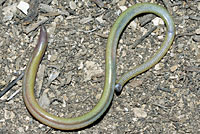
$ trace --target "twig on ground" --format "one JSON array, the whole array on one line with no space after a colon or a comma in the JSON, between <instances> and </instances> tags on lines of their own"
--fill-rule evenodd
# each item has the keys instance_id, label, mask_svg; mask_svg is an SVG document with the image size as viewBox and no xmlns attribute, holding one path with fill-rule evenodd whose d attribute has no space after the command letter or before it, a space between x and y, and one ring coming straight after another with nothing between
<instances>
[{"instance_id":1,"label":"twig on ground","mask_svg":"<svg viewBox=\"0 0 200 134\"><path fill-rule=\"evenodd\" d=\"M20 92L21 89L19 89L15 91L11 96L6 99L6 101L9 101Z\"/></svg>"},{"instance_id":2,"label":"twig on ground","mask_svg":"<svg viewBox=\"0 0 200 134\"><path fill-rule=\"evenodd\" d=\"M146 38L155 30L157 29L157 26L154 26L153 28L146 33L139 39L134 42L136 43L134 43L132 48L134 48L139 44Z\"/></svg>"},{"instance_id":3,"label":"twig on ground","mask_svg":"<svg viewBox=\"0 0 200 134\"><path fill-rule=\"evenodd\" d=\"M190 14L189 19L194 20L200 21L200 16L195 16L191 15Z\"/></svg>"},{"instance_id":4,"label":"twig on ground","mask_svg":"<svg viewBox=\"0 0 200 134\"><path fill-rule=\"evenodd\" d=\"M162 0L163 3L165 7L166 7L170 14L174 13L173 12L173 11L170 5L170 1L168 0Z\"/></svg>"},{"instance_id":5,"label":"twig on ground","mask_svg":"<svg viewBox=\"0 0 200 134\"><path fill-rule=\"evenodd\" d=\"M140 25L141 27L145 26L145 25L153 20L156 16L152 14L149 14L148 17L143 20L142 21Z\"/></svg>"},{"instance_id":6,"label":"twig on ground","mask_svg":"<svg viewBox=\"0 0 200 134\"><path fill-rule=\"evenodd\" d=\"M22 72L20 76L19 76L14 80L7 85L4 90L0 92L0 98L8 92L19 80L21 80L24 75L24 72Z\"/></svg>"},{"instance_id":7,"label":"twig on ground","mask_svg":"<svg viewBox=\"0 0 200 134\"><path fill-rule=\"evenodd\" d=\"M169 93L171 93L171 90L168 88L160 87L160 85L158 85L157 88L157 90L159 90Z\"/></svg>"}]
</instances>

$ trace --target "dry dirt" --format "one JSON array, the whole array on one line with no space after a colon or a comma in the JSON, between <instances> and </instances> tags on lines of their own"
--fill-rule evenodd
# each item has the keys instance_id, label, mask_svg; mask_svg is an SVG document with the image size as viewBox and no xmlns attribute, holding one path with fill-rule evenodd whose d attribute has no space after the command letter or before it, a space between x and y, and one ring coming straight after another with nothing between
<instances>
[{"instance_id":1,"label":"dry dirt","mask_svg":"<svg viewBox=\"0 0 200 134\"><path fill-rule=\"evenodd\" d=\"M32 26L38 22L45 25L48 31L49 39L48 47L43 58L35 90L36 97L40 100L40 104L44 101L50 103L44 104L47 110L53 114L63 117L74 117L79 116L91 110L97 103L100 98L104 86L105 52L107 38L112 25L123 9L129 7L137 2L152 2L166 7L171 13L175 23L176 31L176 37L169 51L157 65L145 72L130 80L124 87L122 93L118 96L115 94L111 105L103 117L92 125L83 129L76 131L64 131L56 130L42 124L32 117L26 108L22 96L22 81L18 81L14 87L0 99L0 134L33 134L37 133L42 134L62 134L66 133L81 134L122 134L127 133L156 134L160 133L165 134L181 134L185 133L196 134L200 133L200 0L156 0L123 0L103 1L103 5L99 0L88 1L90 0L45 0L42 2L55 10L46 12L40 6L37 16L29 16L29 18L18 9L13 8L19 3L19 0L0 0L0 86L2 91L6 85L18 76L25 68L37 41L39 31L39 27L35 27L36 29L28 31ZM140 39L142 35L153 28L152 20L143 26L140 25L150 17L156 18L156 16L143 15L134 19L134 22L129 25L124 32L119 42L117 53L117 78L135 66L141 64L155 53L164 39L166 29L164 25L159 26L144 40L133 48L135 40ZM15 91L19 92L11 99L7 100ZM13 13L7 12L7 7L13 9ZM49 80L53 75L56 79ZM11 18L5 18L10 15L11 13ZM30 0L26 0L30 5ZM58 13L59 10L64 13Z\"/></svg>"}]
</instances>

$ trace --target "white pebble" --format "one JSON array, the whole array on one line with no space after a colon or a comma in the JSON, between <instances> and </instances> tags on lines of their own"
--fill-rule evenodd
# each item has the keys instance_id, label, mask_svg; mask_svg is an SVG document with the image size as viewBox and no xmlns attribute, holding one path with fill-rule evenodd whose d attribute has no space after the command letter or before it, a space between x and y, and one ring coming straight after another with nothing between
<instances>
[{"instance_id":1,"label":"white pebble","mask_svg":"<svg viewBox=\"0 0 200 134\"><path fill-rule=\"evenodd\" d=\"M124 111L127 112L129 111L128 108L124 108Z\"/></svg>"},{"instance_id":2,"label":"white pebble","mask_svg":"<svg viewBox=\"0 0 200 134\"><path fill-rule=\"evenodd\" d=\"M164 25L164 22L161 18L157 17L152 20L152 21L154 25L154 26L163 25Z\"/></svg>"},{"instance_id":3,"label":"white pebble","mask_svg":"<svg viewBox=\"0 0 200 134\"><path fill-rule=\"evenodd\" d=\"M120 6L119 8L123 11L124 11L128 8L125 6Z\"/></svg>"},{"instance_id":4,"label":"white pebble","mask_svg":"<svg viewBox=\"0 0 200 134\"><path fill-rule=\"evenodd\" d=\"M40 97L38 102L40 106L44 108L45 109L47 109L49 107L50 103L50 102L49 98L48 98L46 93L43 93L41 97Z\"/></svg>"},{"instance_id":5,"label":"white pebble","mask_svg":"<svg viewBox=\"0 0 200 134\"><path fill-rule=\"evenodd\" d=\"M69 5L72 10L75 10L77 7L76 3L72 1L71 2L70 0Z\"/></svg>"},{"instance_id":6,"label":"white pebble","mask_svg":"<svg viewBox=\"0 0 200 134\"><path fill-rule=\"evenodd\" d=\"M130 24L131 28L134 30L136 30L137 26L137 23L134 21L133 20Z\"/></svg>"},{"instance_id":7,"label":"white pebble","mask_svg":"<svg viewBox=\"0 0 200 134\"><path fill-rule=\"evenodd\" d=\"M17 8L21 10L23 13L27 15L28 12L27 12L29 8L29 4L23 1L19 1L21 2L17 5Z\"/></svg>"},{"instance_id":8,"label":"white pebble","mask_svg":"<svg viewBox=\"0 0 200 134\"><path fill-rule=\"evenodd\" d=\"M199 28L195 30L196 35L197 34L200 34L200 28Z\"/></svg>"},{"instance_id":9,"label":"white pebble","mask_svg":"<svg viewBox=\"0 0 200 134\"><path fill-rule=\"evenodd\" d=\"M197 9L200 10L200 2L197 2Z\"/></svg>"},{"instance_id":10,"label":"white pebble","mask_svg":"<svg viewBox=\"0 0 200 134\"><path fill-rule=\"evenodd\" d=\"M156 64L154 68L156 69L154 70L158 70L162 69L163 65L164 64L159 63L157 64Z\"/></svg>"}]
</instances>

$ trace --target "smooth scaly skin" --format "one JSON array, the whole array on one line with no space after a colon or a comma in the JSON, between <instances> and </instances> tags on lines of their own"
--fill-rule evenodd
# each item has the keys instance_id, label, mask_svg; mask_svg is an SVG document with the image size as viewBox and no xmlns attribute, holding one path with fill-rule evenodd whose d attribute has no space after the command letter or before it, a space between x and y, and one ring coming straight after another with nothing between
<instances>
[{"instance_id":1,"label":"smooth scaly skin","mask_svg":"<svg viewBox=\"0 0 200 134\"><path fill-rule=\"evenodd\" d=\"M147 3L137 4L129 8L121 14L113 26L109 35L106 51L106 68L104 90L102 94L101 98L96 106L92 110L85 114L81 116L73 118L63 118L55 116L47 112L37 104L34 94L34 87L37 70L47 45L47 34L45 28L41 26L39 40L37 45L33 53L31 60L27 66L23 82L23 95L25 103L28 109L33 116L41 122L49 126L57 129L66 130L72 130L82 128L91 124L99 118L106 110L110 104L112 100L114 92L116 77L116 49L120 35L125 27L130 21L133 18L139 14L144 13L153 13L161 17L164 21L167 27L167 34L164 42L161 47L155 55L149 60L143 64L135 68L120 78L117 85L117 89L120 91L122 86L130 79L135 76L147 70L154 65L165 55L169 48L172 43L174 36L175 32L174 27L174 23L171 17L166 10L162 7L154 4Z\"/></svg>"}]
</instances>

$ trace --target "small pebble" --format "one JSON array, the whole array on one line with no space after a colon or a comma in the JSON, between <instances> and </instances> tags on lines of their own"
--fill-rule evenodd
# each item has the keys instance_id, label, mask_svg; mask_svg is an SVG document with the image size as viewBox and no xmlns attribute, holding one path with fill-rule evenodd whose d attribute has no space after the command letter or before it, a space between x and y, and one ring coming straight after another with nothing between
<instances>
[{"instance_id":1,"label":"small pebble","mask_svg":"<svg viewBox=\"0 0 200 134\"><path fill-rule=\"evenodd\" d=\"M6 85L6 82L4 80L0 80L0 85Z\"/></svg>"},{"instance_id":2,"label":"small pebble","mask_svg":"<svg viewBox=\"0 0 200 134\"><path fill-rule=\"evenodd\" d=\"M200 10L200 2L197 2L197 9Z\"/></svg>"},{"instance_id":3,"label":"small pebble","mask_svg":"<svg viewBox=\"0 0 200 134\"><path fill-rule=\"evenodd\" d=\"M101 94L97 94L96 97L97 101L98 100L101 98Z\"/></svg>"},{"instance_id":4,"label":"small pebble","mask_svg":"<svg viewBox=\"0 0 200 134\"><path fill-rule=\"evenodd\" d=\"M193 38L194 41L196 42L200 42L200 35L194 35Z\"/></svg>"},{"instance_id":5,"label":"small pebble","mask_svg":"<svg viewBox=\"0 0 200 134\"><path fill-rule=\"evenodd\" d=\"M29 7L29 4L23 1L19 1L21 2L17 5L17 8L21 10L23 13L27 15Z\"/></svg>"},{"instance_id":6,"label":"small pebble","mask_svg":"<svg viewBox=\"0 0 200 134\"><path fill-rule=\"evenodd\" d=\"M41 97L40 97L38 102L41 107L45 109L49 108L50 102L49 98L47 97L47 93L44 92Z\"/></svg>"},{"instance_id":7,"label":"small pebble","mask_svg":"<svg viewBox=\"0 0 200 134\"><path fill-rule=\"evenodd\" d=\"M174 53L170 53L170 57L174 57L176 55Z\"/></svg>"},{"instance_id":8,"label":"small pebble","mask_svg":"<svg viewBox=\"0 0 200 134\"><path fill-rule=\"evenodd\" d=\"M125 6L121 6L119 7L122 11L122 12L126 10L128 8Z\"/></svg>"},{"instance_id":9,"label":"small pebble","mask_svg":"<svg viewBox=\"0 0 200 134\"><path fill-rule=\"evenodd\" d=\"M83 2L82 1L78 1L77 5L80 9L83 5Z\"/></svg>"},{"instance_id":10,"label":"small pebble","mask_svg":"<svg viewBox=\"0 0 200 134\"><path fill-rule=\"evenodd\" d=\"M124 111L127 112L129 111L128 108L124 108Z\"/></svg>"},{"instance_id":11,"label":"small pebble","mask_svg":"<svg viewBox=\"0 0 200 134\"><path fill-rule=\"evenodd\" d=\"M30 121L30 117L28 116L26 116L25 120L28 121Z\"/></svg>"},{"instance_id":12,"label":"small pebble","mask_svg":"<svg viewBox=\"0 0 200 134\"><path fill-rule=\"evenodd\" d=\"M0 123L6 122L5 121L5 119L0 119Z\"/></svg>"},{"instance_id":13,"label":"small pebble","mask_svg":"<svg viewBox=\"0 0 200 134\"><path fill-rule=\"evenodd\" d=\"M54 53L56 54L51 55L50 60L52 62L56 61L58 56L58 54Z\"/></svg>"},{"instance_id":14,"label":"small pebble","mask_svg":"<svg viewBox=\"0 0 200 134\"><path fill-rule=\"evenodd\" d=\"M177 70L178 66L179 65L175 65L170 68L171 72L173 72Z\"/></svg>"},{"instance_id":15,"label":"small pebble","mask_svg":"<svg viewBox=\"0 0 200 134\"><path fill-rule=\"evenodd\" d=\"M195 30L195 33L199 35L200 35L200 28L199 28Z\"/></svg>"},{"instance_id":16,"label":"small pebble","mask_svg":"<svg viewBox=\"0 0 200 134\"><path fill-rule=\"evenodd\" d=\"M183 48L184 44L178 44L178 50L177 50L180 54L183 50Z\"/></svg>"},{"instance_id":17,"label":"small pebble","mask_svg":"<svg viewBox=\"0 0 200 134\"><path fill-rule=\"evenodd\" d=\"M52 81L56 79L59 75L60 73L60 71L54 70L49 76L48 80L48 84L46 85L50 85Z\"/></svg>"},{"instance_id":18,"label":"small pebble","mask_svg":"<svg viewBox=\"0 0 200 134\"><path fill-rule=\"evenodd\" d=\"M155 65L155 70L159 70L163 68L164 66L164 64L163 63L159 63Z\"/></svg>"},{"instance_id":19,"label":"small pebble","mask_svg":"<svg viewBox=\"0 0 200 134\"><path fill-rule=\"evenodd\" d=\"M51 4L54 5L58 5L58 1L56 0L52 0Z\"/></svg>"},{"instance_id":20,"label":"small pebble","mask_svg":"<svg viewBox=\"0 0 200 134\"><path fill-rule=\"evenodd\" d=\"M159 41L160 40L163 40L165 38L163 37L165 36L162 35L158 36Z\"/></svg>"},{"instance_id":21,"label":"small pebble","mask_svg":"<svg viewBox=\"0 0 200 134\"><path fill-rule=\"evenodd\" d=\"M38 127L40 128L44 127L44 125L40 123Z\"/></svg>"},{"instance_id":22,"label":"small pebble","mask_svg":"<svg viewBox=\"0 0 200 134\"><path fill-rule=\"evenodd\" d=\"M15 113L11 111L5 110L4 117L6 119L11 119L15 118Z\"/></svg>"},{"instance_id":23,"label":"small pebble","mask_svg":"<svg viewBox=\"0 0 200 134\"><path fill-rule=\"evenodd\" d=\"M48 94L49 98L54 98L55 96L56 95L52 92L49 92Z\"/></svg>"},{"instance_id":24,"label":"small pebble","mask_svg":"<svg viewBox=\"0 0 200 134\"><path fill-rule=\"evenodd\" d=\"M141 80L132 80L130 83L131 87L134 88L139 86L142 85L143 81Z\"/></svg>"},{"instance_id":25,"label":"small pebble","mask_svg":"<svg viewBox=\"0 0 200 134\"><path fill-rule=\"evenodd\" d=\"M161 18L157 17L152 20L152 21L154 25L154 26L163 25L164 25L164 22Z\"/></svg>"},{"instance_id":26,"label":"small pebble","mask_svg":"<svg viewBox=\"0 0 200 134\"><path fill-rule=\"evenodd\" d=\"M135 30L136 30L137 26L137 24L133 19L133 22L132 20L130 24L129 24L132 29Z\"/></svg>"},{"instance_id":27,"label":"small pebble","mask_svg":"<svg viewBox=\"0 0 200 134\"><path fill-rule=\"evenodd\" d=\"M90 79L94 76L97 76L104 72L105 71L101 68L99 66L96 62L90 61L86 61L85 64L86 67L84 68L85 72L85 81L92 80Z\"/></svg>"},{"instance_id":28,"label":"small pebble","mask_svg":"<svg viewBox=\"0 0 200 134\"><path fill-rule=\"evenodd\" d=\"M174 75L176 76L171 76L168 78L173 79L178 79L178 75Z\"/></svg>"},{"instance_id":29,"label":"small pebble","mask_svg":"<svg viewBox=\"0 0 200 134\"><path fill-rule=\"evenodd\" d=\"M119 3L120 6L124 6L127 0L120 0Z\"/></svg>"},{"instance_id":30,"label":"small pebble","mask_svg":"<svg viewBox=\"0 0 200 134\"><path fill-rule=\"evenodd\" d=\"M63 21L64 20L63 16L60 15L58 16L54 19L54 21L56 24Z\"/></svg>"},{"instance_id":31,"label":"small pebble","mask_svg":"<svg viewBox=\"0 0 200 134\"><path fill-rule=\"evenodd\" d=\"M2 14L4 15L3 18L3 22L5 22L11 20L12 20L12 19L14 15L17 11L17 5L15 2L15 4L5 7L1 10L3 11Z\"/></svg>"},{"instance_id":32,"label":"small pebble","mask_svg":"<svg viewBox=\"0 0 200 134\"><path fill-rule=\"evenodd\" d=\"M19 127L18 130L20 133L24 133L24 128L23 127Z\"/></svg>"},{"instance_id":33,"label":"small pebble","mask_svg":"<svg viewBox=\"0 0 200 134\"><path fill-rule=\"evenodd\" d=\"M94 44L90 44L89 43L88 48L92 49L95 45Z\"/></svg>"},{"instance_id":34,"label":"small pebble","mask_svg":"<svg viewBox=\"0 0 200 134\"><path fill-rule=\"evenodd\" d=\"M76 3L74 1L70 1L69 4L70 8L73 10L75 10L77 7Z\"/></svg>"},{"instance_id":35,"label":"small pebble","mask_svg":"<svg viewBox=\"0 0 200 134\"><path fill-rule=\"evenodd\" d=\"M53 12L54 10L52 7L46 4L41 4L40 3L39 8L41 11L49 13L49 12Z\"/></svg>"},{"instance_id":36,"label":"small pebble","mask_svg":"<svg viewBox=\"0 0 200 134\"><path fill-rule=\"evenodd\" d=\"M143 108L133 108L133 112L136 117L141 118L146 118L147 117L147 113L145 112Z\"/></svg>"}]
</instances>

